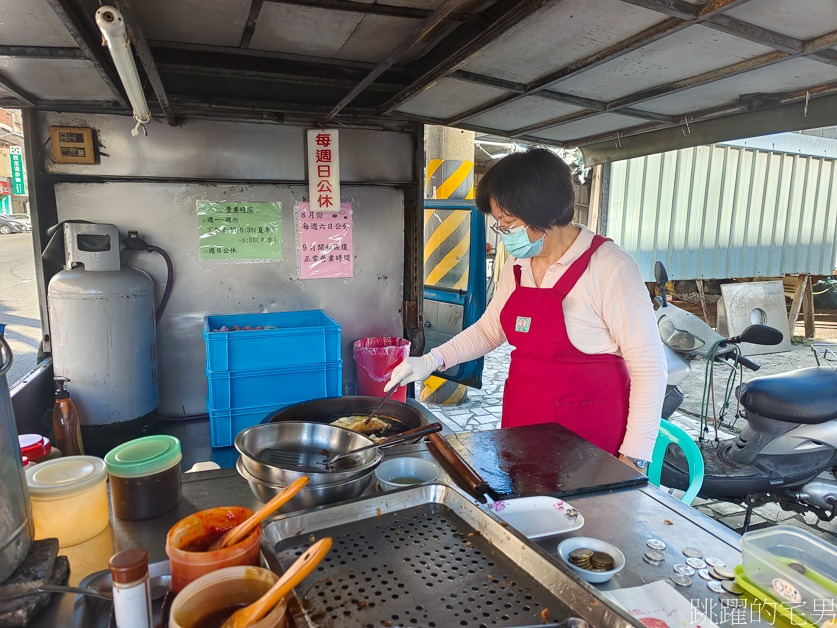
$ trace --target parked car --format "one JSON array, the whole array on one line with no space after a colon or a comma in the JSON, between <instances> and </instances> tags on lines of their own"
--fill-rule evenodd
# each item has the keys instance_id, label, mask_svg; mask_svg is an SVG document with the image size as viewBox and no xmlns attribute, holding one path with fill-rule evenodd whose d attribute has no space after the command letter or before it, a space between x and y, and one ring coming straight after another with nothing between
<instances>
[{"instance_id":1,"label":"parked car","mask_svg":"<svg viewBox=\"0 0 837 628\"><path fill-rule=\"evenodd\" d=\"M14 219L9 216L4 215L0 215L0 234L6 235L12 233L18 233L27 231L31 231L31 225L19 220Z\"/></svg>"},{"instance_id":2,"label":"parked car","mask_svg":"<svg viewBox=\"0 0 837 628\"><path fill-rule=\"evenodd\" d=\"M8 217L15 220L26 223L31 225L31 215L24 213L11 213Z\"/></svg>"}]
</instances>

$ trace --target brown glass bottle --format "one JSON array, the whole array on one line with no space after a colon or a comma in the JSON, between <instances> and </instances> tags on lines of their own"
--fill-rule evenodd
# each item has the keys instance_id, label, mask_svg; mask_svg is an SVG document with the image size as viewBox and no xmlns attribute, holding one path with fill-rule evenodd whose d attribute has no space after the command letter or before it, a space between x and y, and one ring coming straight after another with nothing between
<instances>
[{"instance_id":1,"label":"brown glass bottle","mask_svg":"<svg viewBox=\"0 0 837 628\"><path fill-rule=\"evenodd\" d=\"M81 439L79 415L75 405L71 399L65 385L68 380L59 377L55 379L55 404L53 410L53 427L56 445L64 456L80 455L84 453Z\"/></svg>"}]
</instances>

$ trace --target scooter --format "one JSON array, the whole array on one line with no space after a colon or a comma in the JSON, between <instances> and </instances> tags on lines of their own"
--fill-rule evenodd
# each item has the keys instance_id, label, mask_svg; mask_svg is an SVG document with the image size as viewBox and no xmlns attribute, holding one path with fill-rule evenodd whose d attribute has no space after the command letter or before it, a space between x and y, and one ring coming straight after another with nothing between
<instances>
[{"instance_id":1,"label":"scooter","mask_svg":"<svg viewBox=\"0 0 837 628\"><path fill-rule=\"evenodd\" d=\"M738 399L746 425L737 437L701 444L706 475L699 496L746 503L744 530L749 528L753 507L773 501L786 511L812 512L825 522L837 517L837 370L828 364L770 376L756 377L738 387ZM760 366L739 354L737 347L742 342L773 346L783 339L780 331L764 325L751 325L735 338L724 338L698 317L667 302L665 285L668 280L664 266L658 261L655 266L655 278L661 295L655 299L658 328L669 360L669 378L662 417L669 418L682 403L684 397L679 385L689 374L691 361L699 357L736 368L738 364L755 372ZM687 489L689 476L686 457L679 448L670 445L663 460L662 485L681 490Z\"/></svg>"}]
</instances>

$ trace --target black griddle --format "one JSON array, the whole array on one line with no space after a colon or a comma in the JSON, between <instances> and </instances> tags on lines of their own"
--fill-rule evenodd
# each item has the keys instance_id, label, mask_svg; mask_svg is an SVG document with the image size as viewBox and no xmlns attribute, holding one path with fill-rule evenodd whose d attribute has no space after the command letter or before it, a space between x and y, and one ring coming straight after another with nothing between
<instances>
[{"instance_id":1,"label":"black griddle","mask_svg":"<svg viewBox=\"0 0 837 628\"><path fill-rule=\"evenodd\" d=\"M444 437L452 447L478 472L499 498L506 498L545 495L563 498L593 492L640 485L647 483L647 477L569 430L555 423L455 434Z\"/></svg>"}]
</instances>

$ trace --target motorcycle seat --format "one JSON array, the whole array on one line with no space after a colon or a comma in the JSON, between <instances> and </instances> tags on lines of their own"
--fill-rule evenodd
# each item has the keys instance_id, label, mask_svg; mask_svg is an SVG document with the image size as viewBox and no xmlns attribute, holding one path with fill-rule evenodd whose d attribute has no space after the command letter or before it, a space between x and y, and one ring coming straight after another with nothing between
<instances>
[{"instance_id":1,"label":"motorcycle seat","mask_svg":"<svg viewBox=\"0 0 837 628\"><path fill-rule=\"evenodd\" d=\"M755 378L742 385L740 393L740 402L745 409L766 418L799 424L817 424L837 419L837 371L828 366L801 369L785 373Z\"/></svg>"}]
</instances>

